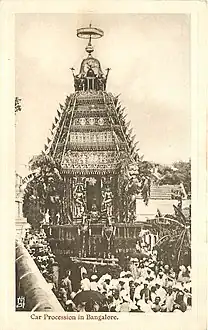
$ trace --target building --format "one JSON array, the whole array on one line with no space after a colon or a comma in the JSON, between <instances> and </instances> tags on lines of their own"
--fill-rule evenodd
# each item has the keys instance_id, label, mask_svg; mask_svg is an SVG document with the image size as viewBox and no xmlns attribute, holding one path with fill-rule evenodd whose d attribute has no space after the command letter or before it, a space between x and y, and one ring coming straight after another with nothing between
<instances>
[{"instance_id":1,"label":"building","mask_svg":"<svg viewBox=\"0 0 208 330\"><path fill-rule=\"evenodd\" d=\"M171 214L174 212L173 204L177 206L181 201L182 205L182 208L187 208L190 204L190 200L187 199L187 195L184 188L183 184L179 185L164 185L152 184L150 188L150 194L148 204L144 204L141 194L137 197L136 204L136 215L137 221L145 221L149 219L153 219L159 210L162 215ZM180 200L180 195L182 197Z\"/></svg>"},{"instance_id":2,"label":"building","mask_svg":"<svg viewBox=\"0 0 208 330\"><path fill-rule=\"evenodd\" d=\"M25 234L25 230L26 230L28 226L27 219L23 217L23 210L22 212L23 204L23 196L22 181L22 177L16 173L15 174L15 218L16 238L19 239L23 239Z\"/></svg>"}]
</instances>

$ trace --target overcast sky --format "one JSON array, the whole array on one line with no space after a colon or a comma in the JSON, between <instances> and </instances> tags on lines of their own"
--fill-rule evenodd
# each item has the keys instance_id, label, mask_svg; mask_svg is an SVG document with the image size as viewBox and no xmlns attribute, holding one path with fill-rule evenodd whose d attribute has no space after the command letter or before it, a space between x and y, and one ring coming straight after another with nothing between
<instances>
[{"instance_id":1,"label":"overcast sky","mask_svg":"<svg viewBox=\"0 0 208 330\"><path fill-rule=\"evenodd\" d=\"M140 151L145 159L167 164L177 160L188 160L191 154L190 141L190 28L189 16L180 14L98 14L94 15L56 14L16 14L16 41L15 45L16 81L16 95L22 99L22 112L17 114L16 133L16 170L21 174L26 174L24 166L34 154L40 154L49 135L59 103L64 103L66 95L74 92L72 75L69 67L73 66L78 73L81 60L86 56L85 47L87 41L76 37L76 28L88 26L89 23L104 30L104 38L92 41L95 49L93 56L100 60L102 69L111 68L106 89L116 95L121 93L120 99L128 115L127 120L131 120L134 134L139 142Z\"/></svg>"}]
</instances>

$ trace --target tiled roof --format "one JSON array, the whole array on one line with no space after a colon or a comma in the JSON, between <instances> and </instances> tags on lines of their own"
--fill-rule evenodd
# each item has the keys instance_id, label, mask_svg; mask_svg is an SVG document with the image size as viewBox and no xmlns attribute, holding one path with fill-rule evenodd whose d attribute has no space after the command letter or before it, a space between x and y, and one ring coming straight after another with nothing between
<instances>
[{"instance_id":1,"label":"tiled roof","mask_svg":"<svg viewBox=\"0 0 208 330\"><path fill-rule=\"evenodd\" d=\"M182 191L180 185L153 185L152 183L150 190L150 199L167 200L177 199L173 197L178 192ZM141 194L139 194L138 198L142 198Z\"/></svg>"}]
</instances>

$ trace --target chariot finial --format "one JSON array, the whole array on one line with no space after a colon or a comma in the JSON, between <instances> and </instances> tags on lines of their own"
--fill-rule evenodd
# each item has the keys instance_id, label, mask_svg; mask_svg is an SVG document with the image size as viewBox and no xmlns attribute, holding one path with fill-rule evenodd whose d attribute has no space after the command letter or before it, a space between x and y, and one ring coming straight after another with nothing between
<instances>
[{"instance_id":1,"label":"chariot finial","mask_svg":"<svg viewBox=\"0 0 208 330\"><path fill-rule=\"evenodd\" d=\"M89 27L77 29L77 37L84 39L89 39L88 44L85 49L88 54L88 56L91 56L91 54L94 50L94 49L91 42L92 39L96 39L100 38L104 36L104 32L100 29L93 27L92 26L90 22Z\"/></svg>"}]
</instances>

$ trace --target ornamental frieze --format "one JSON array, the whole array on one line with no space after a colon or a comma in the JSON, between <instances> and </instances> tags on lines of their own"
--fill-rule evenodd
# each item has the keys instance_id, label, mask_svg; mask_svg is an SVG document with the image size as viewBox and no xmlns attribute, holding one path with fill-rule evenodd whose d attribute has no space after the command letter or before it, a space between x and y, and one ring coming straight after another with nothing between
<instances>
[{"instance_id":1,"label":"ornamental frieze","mask_svg":"<svg viewBox=\"0 0 208 330\"><path fill-rule=\"evenodd\" d=\"M115 168L117 165L119 161L119 156L116 152L110 151L104 151L94 152L96 151L88 152L82 152L70 151L65 154L62 164L62 167L65 168L94 168L92 169L101 168Z\"/></svg>"},{"instance_id":2,"label":"ornamental frieze","mask_svg":"<svg viewBox=\"0 0 208 330\"><path fill-rule=\"evenodd\" d=\"M80 169L81 168L67 169L66 168L62 169L62 174L66 175L72 177L70 176L75 176L98 175L118 175L119 171L120 170L116 167L112 168L103 168L91 169L86 168Z\"/></svg>"},{"instance_id":3,"label":"ornamental frieze","mask_svg":"<svg viewBox=\"0 0 208 330\"><path fill-rule=\"evenodd\" d=\"M70 135L70 143L102 143L107 142L107 143L115 141L113 139L113 133L110 131L105 131L103 132L71 132Z\"/></svg>"},{"instance_id":4,"label":"ornamental frieze","mask_svg":"<svg viewBox=\"0 0 208 330\"><path fill-rule=\"evenodd\" d=\"M117 164L111 164L113 163L105 164L99 164L95 163L91 164L74 164L76 163L70 164L62 163L62 166L64 170L68 170L66 169L73 170L77 170L81 171L90 170L90 171L95 170L104 170L102 171L111 170L116 170L117 168Z\"/></svg>"},{"instance_id":5,"label":"ornamental frieze","mask_svg":"<svg viewBox=\"0 0 208 330\"><path fill-rule=\"evenodd\" d=\"M94 144L76 143L70 145L70 149L72 150L81 151L94 151L92 150L101 151L116 151L117 149L117 145L114 143L109 143L105 142L105 143ZM125 145L124 143L119 143L119 150L123 150L122 151L126 150Z\"/></svg>"},{"instance_id":6,"label":"ornamental frieze","mask_svg":"<svg viewBox=\"0 0 208 330\"><path fill-rule=\"evenodd\" d=\"M103 117L107 116L106 110L102 110L103 109L99 110L92 110L94 111L88 110L76 110L74 113L74 118L82 118L82 117L84 118L89 117L89 118L93 116L94 117Z\"/></svg>"},{"instance_id":7,"label":"ornamental frieze","mask_svg":"<svg viewBox=\"0 0 208 330\"><path fill-rule=\"evenodd\" d=\"M91 111L101 110L105 110L105 108L106 108L104 104L94 104L86 105L82 104L84 105L76 105L75 107L75 111L89 111L93 112Z\"/></svg>"},{"instance_id":8,"label":"ornamental frieze","mask_svg":"<svg viewBox=\"0 0 208 330\"><path fill-rule=\"evenodd\" d=\"M73 150L80 151L94 151L92 150L101 151L116 151L117 149L117 148L116 144L112 143L103 143L98 145L92 144L88 145L83 143L81 144L74 144L70 145L70 149L73 151ZM123 144L119 145L119 150L123 150L122 151L126 150L125 146L126 145Z\"/></svg>"},{"instance_id":9,"label":"ornamental frieze","mask_svg":"<svg viewBox=\"0 0 208 330\"><path fill-rule=\"evenodd\" d=\"M100 126L95 124L96 125L87 125L83 126L79 125L75 125L71 126L71 132L95 132L100 131L98 132L105 131L109 130L109 125L104 125Z\"/></svg>"},{"instance_id":10,"label":"ornamental frieze","mask_svg":"<svg viewBox=\"0 0 208 330\"><path fill-rule=\"evenodd\" d=\"M79 91L77 94L77 99L81 99L85 98L84 99L88 98L92 99L91 98L95 99L93 98L102 98L103 100L103 92L101 91L92 90L88 90L86 91Z\"/></svg>"},{"instance_id":11,"label":"ornamental frieze","mask_svg":"<svg viewBox=\"0 0 208 330\"><path fill-rule=\"evenodd\" d=\"M109 123L107 117L77 117L79 118L74 118L72 123L73 127L74 125L83 127L88 126L95 126L93 125L103 126Z\"/></svg>"},{"instance_id":12,"label":"ornamental frieze","mask_svg":"<svg viewBox=\"0 0 208 330\"><path fill-rule=\"evenodd\" d=\"M92 97L88 98L87 97L83 98L77 98L76 104L79 105L90 105L95 103L100 104L104 104L104 101L102 97L94 96L96 97Z\"/></svg>"}]
</instances>

